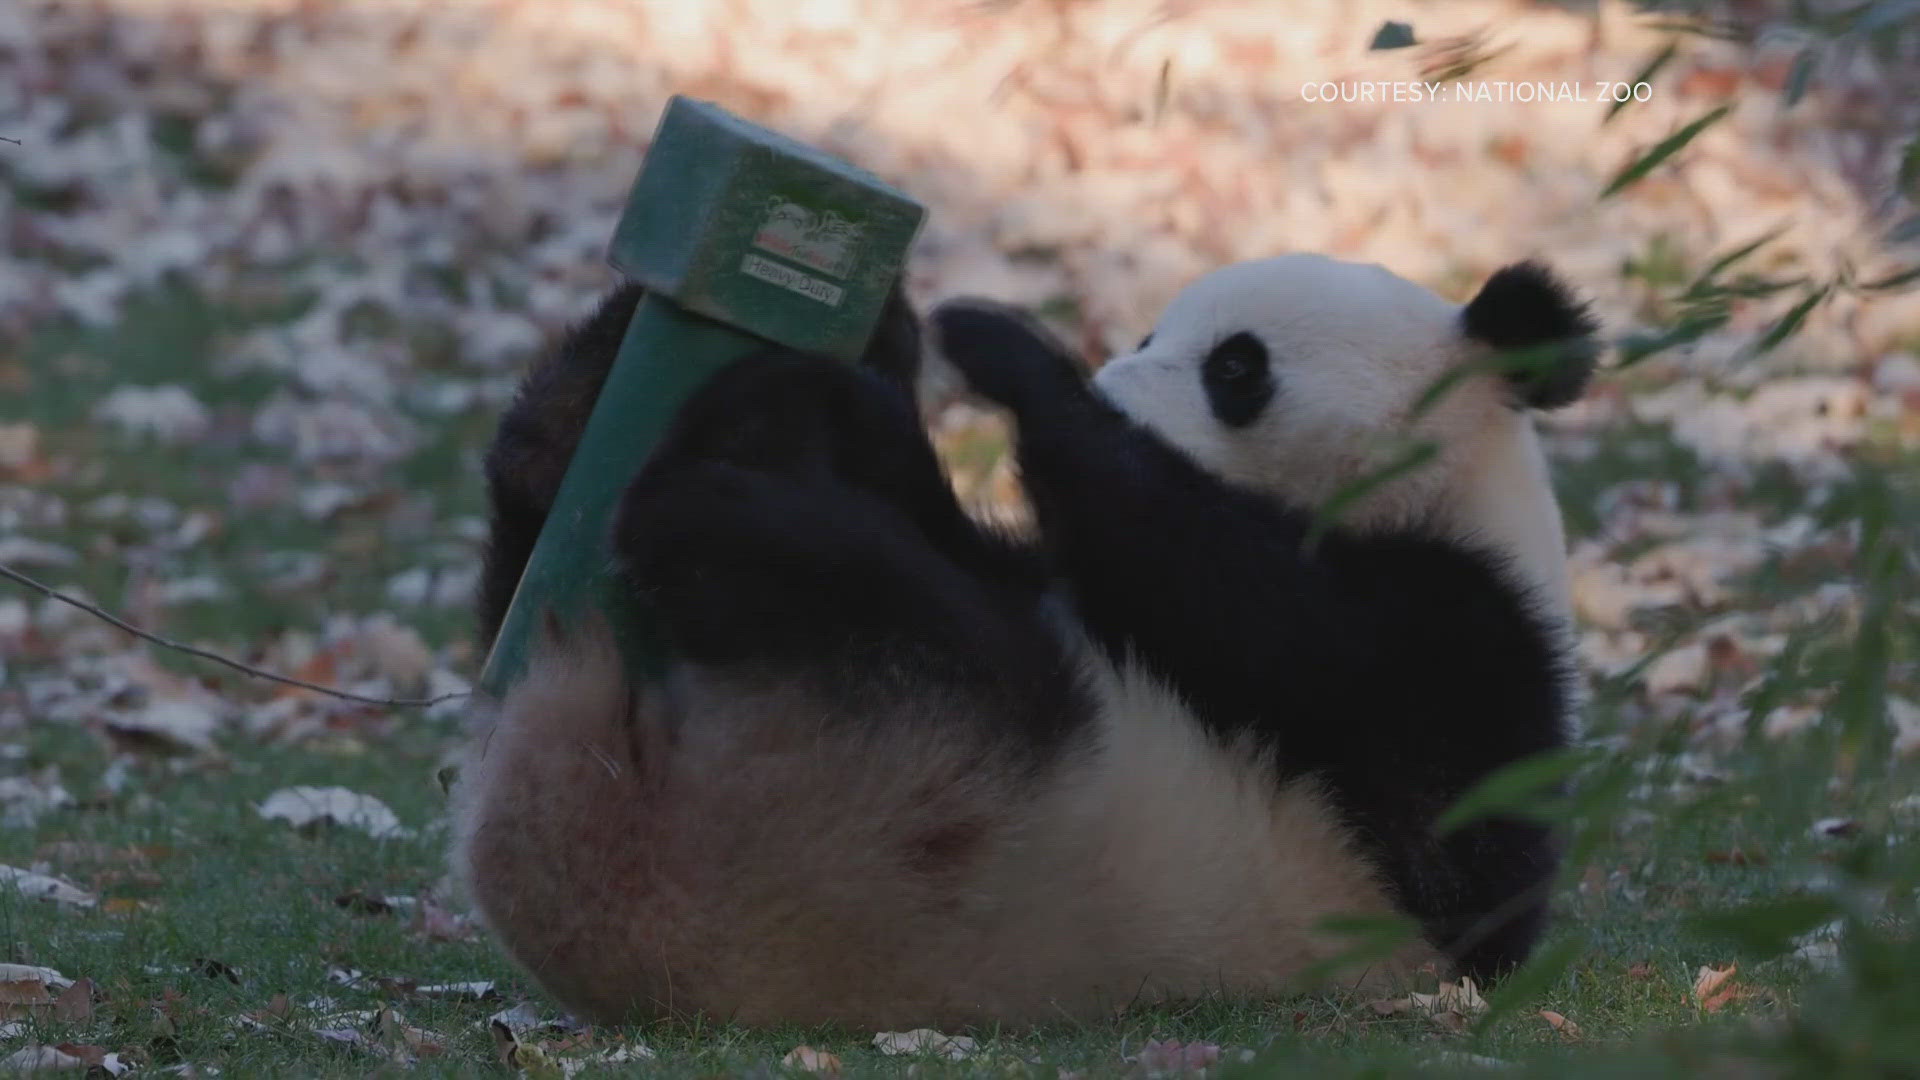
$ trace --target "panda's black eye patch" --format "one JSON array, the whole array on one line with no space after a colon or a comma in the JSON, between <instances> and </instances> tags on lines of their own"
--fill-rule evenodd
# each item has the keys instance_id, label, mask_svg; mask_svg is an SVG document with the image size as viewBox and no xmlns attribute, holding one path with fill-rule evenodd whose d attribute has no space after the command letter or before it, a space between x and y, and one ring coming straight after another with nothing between
<instances>
[{"instance_id":1,"label":"panda's black eye patch","mask_svg":"<svg viewBox=\"0 0 1920 1080\"><path fill-rule=\"evenodd\" d=\"M1259 417L1273 397L1275 389L1266 348L1259 338L1248 332L1238 332L1215 345L1202 363L1202 379L1212 412L1221 423L1231 427L1245 427Z\"/></svg>"}]
</instances>

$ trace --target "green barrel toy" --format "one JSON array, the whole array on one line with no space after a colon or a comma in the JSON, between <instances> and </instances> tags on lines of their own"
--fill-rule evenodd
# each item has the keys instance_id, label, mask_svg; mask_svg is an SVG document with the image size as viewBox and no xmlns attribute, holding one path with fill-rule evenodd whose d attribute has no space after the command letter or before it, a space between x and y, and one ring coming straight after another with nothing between
<instances>
[{"instance_id":1,"label":"green barrel toy","mask_svg":"<svg viewBox=\"0 0 1920 1080\"><path fill-rule=\"evenodd\" d=\"M683 402L719 369L770 342L851 362L863 352L923 218L923 208L867 172L701 101L675 95L667 105L610 245L610 263L648 290L629 325L480 676L480 688L498 697L522 675L539 612L550 611L564 621L592 607L609 617L630 668L654 675L666 657L639 604L615 585L606 543L613 509Z\"/></svg>"}]
</instances>

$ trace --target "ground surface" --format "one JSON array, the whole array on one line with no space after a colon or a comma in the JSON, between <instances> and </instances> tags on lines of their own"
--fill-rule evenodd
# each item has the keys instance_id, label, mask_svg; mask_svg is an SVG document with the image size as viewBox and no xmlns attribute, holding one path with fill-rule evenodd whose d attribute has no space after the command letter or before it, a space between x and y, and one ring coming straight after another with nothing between
<instances>
[{"instance_id":1,"label":"ground surface","mask_svg":"<svg viewBox=\"0 0 1920 1080\"><path fill-rule=\"evenodd\" d=\"M1292 248L1380 262L1458 298L1503 261L1544 252L1591 295L1626 358L1677 326L1695 340L1611 374L1549 433L1571 531L1593 741L1570 825L1577 849L1542 963L1490 1004L1296 1000L1135 1010L1098 1026L980 1039L966 1061L913 1058L922 1075L1104 1075L1313 1068L1315 1075L1518 1064L1540 1071L1696 1075L1710 1066L1849 1075L1919 1060L1920 952L1907 937L1920 873L1909 838L1920 819L1920 566L1920 291L1860 288L1920 261L1897 180L1916 113L1911 22L1749 44L1650 29L1623 7L1590 16L1503 5L1302 4L1282 26L1264 5L933 5L125 2L0 5L0 145L0 563L103 603L141 626L282 672L382 697L458 691L476 666L465 614L482 511L475 458L517 370L609 283L600 253L665 93L705 95L874 167L931 207L910 280L920 300L979 291L1039 307L1094 357L1134 341L1170 292L1207 265ZM0 864L30 875L0 881L0 960L52 970L0 969L0 1058L98 1060L198 1075L635 1071L686 1076L767 1074L804 1044L857 1073L898 1073L867 1032L569 1028L493 953L443 889L440 765L456 734L457 708L382 710L272 687L132 640L88 616L0 582ZM1303 105L1306 80L1398 79L1490 54L1465 80L1630 80L1672 40L1677 53L1649 79L1652 97L1602 125L1596 102ZM934 415L961 491L985 513L1013 513L1014 488L994 425L961 405ZM270 797L300 785L372 798L356 824L295 827ZM1618 195L1600 193L1637 155L1724 103L1735 110ZM1365 42L1385 18L1409 20L1425 46L1369 55ZM1766 245L1719 271L1713 262L1778 229ZM1801 41L1819 42L1798 98Z\"/></svg>"}]
</instances>

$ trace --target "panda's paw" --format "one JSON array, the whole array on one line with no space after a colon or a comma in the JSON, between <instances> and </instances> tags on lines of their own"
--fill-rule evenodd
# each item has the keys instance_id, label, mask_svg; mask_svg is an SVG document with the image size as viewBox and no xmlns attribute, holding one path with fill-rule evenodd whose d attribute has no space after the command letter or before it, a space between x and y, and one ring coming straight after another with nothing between
<instances>
[{"instance_id":1,"label":"panda's paw","mask_svg":"<svg viewBox=\"0 0 1920 1080\"><path fill-rule=\"evenodd\" d=\"M1069 350L1027 313L1015 307L972 298L948 301L930 315L936 349L963 374L973 392L1024 416L1086 393L1085 375Z\"/></svg>"}]
</instances>

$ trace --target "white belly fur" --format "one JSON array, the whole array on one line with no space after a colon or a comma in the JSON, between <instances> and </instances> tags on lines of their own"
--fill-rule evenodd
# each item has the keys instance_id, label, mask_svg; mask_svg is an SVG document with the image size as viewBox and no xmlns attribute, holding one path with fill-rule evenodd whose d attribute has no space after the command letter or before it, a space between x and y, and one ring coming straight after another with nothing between
<instances>
[{"instance_id":1,"label":"white belly fur","mask_svg":"<svg viewBox=\"0 0 1920 1080\"><path fill-rule=\"evenodd\" d=\"M456 791L454 865L485 921L516 960L567 1005L598 1021L690 1012L753 1024L837 1022L868 1028L1085 1018L1143 999L1293 990L1303 966L1339 954L1347 943L1313 930L1326 916L1386 913L1390 904L1309 782L1277 788L1248 752L1211 743L1168 691L1137 671L1088 660L1103 714L1097 730L1041 784L1022 784L1013 763L952 720L965 701L919 702L871 728L824 716L821 704L789 688L688 684L672 695L649 689L629 702L612 649L595 641L565 657L543 656L474 739ZM1337 973L1344 982L1388 983L1436 956L1420 945L1383 964ZM954 855L909 870L908 852ZM663 720L669 707L680 712L676 740Z\"/></svg>"}]
</instances>

